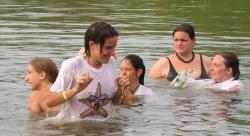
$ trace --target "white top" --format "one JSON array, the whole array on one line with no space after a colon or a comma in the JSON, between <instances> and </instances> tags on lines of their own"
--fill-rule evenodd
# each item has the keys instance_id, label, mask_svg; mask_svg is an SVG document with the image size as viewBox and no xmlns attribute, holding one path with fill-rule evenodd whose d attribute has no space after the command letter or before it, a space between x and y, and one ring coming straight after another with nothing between
<instances>
[{"instance_id":1,"label":"white top","mask_svg":"<svg viewBox=\"0 0 250 136\"><path fill-rule=\"evenodd\" d=\"M51 92L61 92L67 89L69 89L75 86L75 80L82 72L86 71L90 72L90 74L93 79L91 83L82 91L63 104L61 109L59 113L56 117L57 118L71 121L83 119L105 120L110 114L112 110L113 106L112 102L110 98L112 98L115 92L115 76L116 78L115 69L115 60L112 56L107 64L102 64L101 68L97 69L90 66L85 59L82 58L82 56L77 56L77 57L69 59L63 62L61 69L55 82L51 88Z\"/></svg>"},{"instance_id":2,"label":"white top","mask_svg":"<svg viewBox=\"0 0 250 136\"><path fill-rule=\"evenodd\" d=\"M146 87L142 85L141 84L135 93L135 95L153 95L154 94L152 90L151 89Z\"/></svg>"},{"instance_id":3,"label":"white top","mask_svg":"<svg viewBox=\"0 0 250 136\"><path fill-rule=\"evenodd\" d=\"M235 80L232 78L230 79L225 81L221 83L214 83L211 88L213 89L217 89L226 91L230 91L230 89L237 86L241 88L238 89L242 89L243 85L241 81L239 80Z\"/></svg>"},{"instance_id":4,"label":"white top","mask_svg":"<svg viewBox=\"0 0 250 136\"><path fill-rule=\"evenodd\" d=\"M210 79L198 80L191 80L185 81L185 85L184 83L183 88L201 88L216 89L226 91L230 91L230 89L237 86L238 86L240 90L241 89L243 88L243 84L242 83L240 80L235 80L232 78L230 78L230 79L220 83L217 83Z\"/></svg>"}]
</instances>

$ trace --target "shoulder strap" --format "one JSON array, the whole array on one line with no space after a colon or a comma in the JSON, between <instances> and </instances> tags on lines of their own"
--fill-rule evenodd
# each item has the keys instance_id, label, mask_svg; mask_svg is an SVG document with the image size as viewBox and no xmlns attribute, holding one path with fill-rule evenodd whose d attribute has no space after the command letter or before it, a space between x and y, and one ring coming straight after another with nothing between
<instances>
[{"instance_id":1,"label":"shoulder strap","mask_svg":"<svg viewBox=\"0 0 250 136\"><path fill-rule=\"evenodd\" d=\"M209 78L207 73L206 72L203 62L202 56L200 53L201 66L201 72L200 77L201 79L205 79Z\"/></svg>"},{"instance_id":2,"label":"shoulder strap","mask_svg":"<svg viewBox=\"0 0 250 136\"><path fill-rule=\"evenodd\" d=\"M175 80L174 79L178 74L172 64L169 58L167 56L166 58L168 59L169 63L169 70L167 78L169 81Z\"/></svg>"}]
</instances>

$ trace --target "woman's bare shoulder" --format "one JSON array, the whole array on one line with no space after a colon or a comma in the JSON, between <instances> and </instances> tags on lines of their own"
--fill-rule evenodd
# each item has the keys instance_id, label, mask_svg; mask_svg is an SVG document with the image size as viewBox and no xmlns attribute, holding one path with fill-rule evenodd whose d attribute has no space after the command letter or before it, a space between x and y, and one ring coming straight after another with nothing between
<instances>
[{"instance_id":1,"label":"woman's bare shoulder","mask_svg":"<svg viewBox=\"0 0 250 136\"><path fill-rule=\"evenodd\" d=\"M164 67L168 65L168 62L167 57L170 57L168 56L164 56L160 58L159 58L155 64L155 66L157 66Z\"/></svg>"},{"instance_id":2,"label":"woman's bare shoulder","mask_svg":"<svg viewBox=\"0 0 250 136\"><path fill-rule=\"evenodd\" d=\"M168 68L168 64L169 64L167 59L166 56L162 56L164 57L159 58L157 62L154 64L149 73L149 77L154 78L164 77L166 74Z\"/></svg>"},{"instance_id":3,"label":"woman's bare shoulder","mask_svg":"<svg viewBox=\"0 0 250 136\"><path fill-rule=\"evenodd\" d=\"M206 56L207 55L202 55L202 58L207 61L212 61L212 57Z\"/></svg>"},{"instance_id":4,"label":"woman's bare shoulder","mask_svg":"<svg viewBox=\"0 0 250 136\"><path fill-rule=\"evenodd\" d=\"M212 58L208 56L204 55L202 55L202 58L205 65L211 66L212 62Z\"/></svg>"}]
</instances>

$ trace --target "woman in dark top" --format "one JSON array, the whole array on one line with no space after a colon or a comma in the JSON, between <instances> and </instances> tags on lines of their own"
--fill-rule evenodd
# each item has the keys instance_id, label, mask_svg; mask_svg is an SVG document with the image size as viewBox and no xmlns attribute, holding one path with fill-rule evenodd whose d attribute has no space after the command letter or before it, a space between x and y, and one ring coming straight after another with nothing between
<instances>
[{"instance_id":1,"label":"woman in dark top","mask_svg":"<svg viewBox=\"0 0 250 136\"><path fill-rule=\"evenodd\" d=\"M201 55L193 52L193 48L196 40L193 26L189 24L181 24L175 28L172 35L173 35L173 41L174 45L175 53L170 55L169 56L160 58L152 68L149 73L149 77L154 78L166 78L170 81L172 81L177 75L179 73L189 69L193 69L194 70L192 74L197 79L201 79L208 78L209 73L211 65L211 59L207 56Z\"/></svg>"}]
</instances>

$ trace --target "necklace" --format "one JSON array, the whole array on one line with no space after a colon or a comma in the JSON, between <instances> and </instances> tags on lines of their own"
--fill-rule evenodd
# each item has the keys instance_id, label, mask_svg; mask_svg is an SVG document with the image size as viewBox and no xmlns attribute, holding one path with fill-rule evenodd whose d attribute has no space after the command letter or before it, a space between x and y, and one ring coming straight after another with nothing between
<instances>
[{"instance_id":1,"label":"necklace","mask_svg":"<svg viewBox=\"0 0 250 136\"><path fill-rule=\"evenodd\" d=\"M138 85L134 88L129 90L133 95L138 88L139 88L140 84L138 82Z\"/></svg>"},{"instance_id":2,"label":"necklace","mask_svg":"<svg viewBox=\"0 0 250 136\"><path fill-rule=\"evenodd\" d=\"M175 53L178 59L183 62L185 63L189 63L192 62L195 56L194 52L192 52L192 58L191 59L186 61L187 60L182 59L178 54L179 53Z\"/></svg>"}]
</instances>

